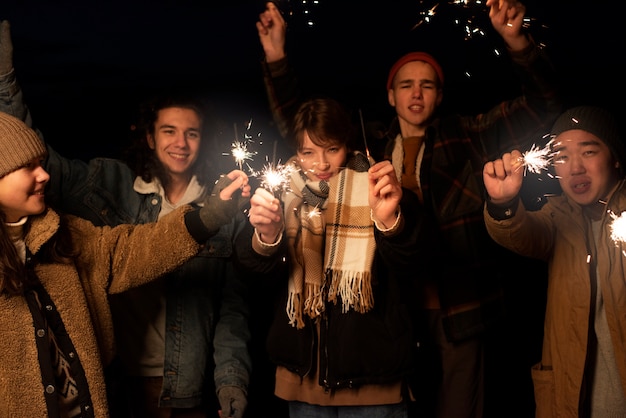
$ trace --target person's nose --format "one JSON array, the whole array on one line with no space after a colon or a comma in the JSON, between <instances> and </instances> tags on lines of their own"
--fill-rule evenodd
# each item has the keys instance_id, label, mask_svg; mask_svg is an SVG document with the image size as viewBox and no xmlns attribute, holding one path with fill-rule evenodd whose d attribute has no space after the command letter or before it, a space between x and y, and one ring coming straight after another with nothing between
<instances>
[{"instance_id":1,"label":"person's nose","mask_svg":"<svg viewBox=\"0 0 626 418\"><path fill-rule=\"evenodd\" d=\"M328 170L329 166L330 168L330 163L325 159L323 157L318 161L317 165L319 170L322 171Z\"/></svg>"},{"instance_id":2,"label":"person's nose","mask_svg":"<svg viewBox=\"0 0 626 418\"><path fill-rule=\"evenodd\" d=\"M45 183L49 181L50 177L50 175L42 166L38 166L36 174L36 178L37 182L41 183Z\"/></svg>"},{"instance_id":3,"label":"person's nose","mask_svg":"<svg viewBox=\"0 0 626 418\"><path fill-rule=\"evenodd\" d=\"M422 88L419 86L417 86L413 88L412 92L412 96L415 98L421 98L422 96Z\"/></svg>"},{"instance_id":4,"label":"person's nose","mask_svg":"<svg viewBox=\"0 0 626 418\"><path fill-rule=\"evenodd\" d=\"M174 141L176 145L182 148L186 147L188 143L186 134L184 132L180 132L175 135L175 137Z\"/></svg>"},{"instance_id":5,"label":"person's nose","mask_svg":"<svg viewBox=\"0 0 626 418\"><path fill-rule=\"evenodd\" d=\"M570 162L570 172L572 175L585 173L586 171L583 160L580 156L572 156Z\"/></svg>"}]
</instances>

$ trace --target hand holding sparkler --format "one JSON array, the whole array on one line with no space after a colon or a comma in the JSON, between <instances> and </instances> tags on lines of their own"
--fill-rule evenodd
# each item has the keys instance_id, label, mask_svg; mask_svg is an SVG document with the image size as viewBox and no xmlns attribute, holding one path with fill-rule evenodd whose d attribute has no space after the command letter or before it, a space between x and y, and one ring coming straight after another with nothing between
<instances>
[{"instance_id":1,"label":"hand holding sparkler","mask_svg":"<svg viewBox=\"0 0 626 418\"><path fill-rule=\"evenodd\" d=\"M510 153L503 154L502 158L488 162L484 165L483 172L483 178L486 189L493 203L498 204L504 204L510 202L518 195L522 185L523 177L523 170L521 169L524 165L522 155L519 150L515 150Z\"/></svg>"},{"instance_id":2,"label":"hand holding sparkler","mask_svg":"<svg viewBox=\"0 0 626 418\"><path fill-rule=\"evenodd\" d=\"M256 233L258 237L263 243L270 244L275 243L283 228L283 216L280 201L269 191L259 186L250 200L251 206L249 212L249 220L252 226L256 229Z\"/></svg>"},{"instance_id":3,"label":"hand holding sparkler","mask_svg":"<svg viewBox=\"0 0 626 418\"><path fill-rule=\"evenodd\" d=\"M402 190L401 185L396 177L395 170L390 161L386 160L375 164L368 170L369 186L369 204L372 211L372 215L378 224L382 224L385 228L389 228L396 222L399 211L399 204L402 197Z\"/></svg>"},{"instance_id":4,"label":"hand holding sparkler","mask_svg":"<svg viewBox=\"0 0 626 418\"><path fill-rule=\"evenodd\" d=\"M242 171L238 170L234 170L226 175L222 175L216 182L212 192L206 198L203 206L198 212L200 219L209 233L213 234L217 232L221 226L228 224L235 216L238 208L240 204L237 192L241 191L241 196L245 198L250 197L250 187L248 183L248 176Z\"/></svg>"}]
</instances>

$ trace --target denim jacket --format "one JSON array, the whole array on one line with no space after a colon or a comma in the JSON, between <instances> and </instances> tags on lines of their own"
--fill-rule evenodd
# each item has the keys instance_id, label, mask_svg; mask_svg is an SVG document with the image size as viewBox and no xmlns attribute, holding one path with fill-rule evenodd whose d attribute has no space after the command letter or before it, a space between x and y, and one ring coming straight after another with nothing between
<instances>
[{"instance_id":1,"label":"denim jacket","mask_svg":"<svg viewBox=\"0 0 626 418\"><path fill-rule=\"evenodd\" d=\"M247 347L250 337L247 319L248 314L246 288L243 281L235 274L232 261L234 236L243 225L242 219L237 219L224 226L206 244L200 253L165 278L167 299L164 377L160 405L166 407L193 407L199 405L206 387L205 376L212 354L215 362L214 378L216 391L225 386L237 386L247 392L252 362ZM88 161L66 159L48 145L48 157L44 167L52 175L46 193L48 202L59 210L85 218L97 225L140 224L156 221L161 208L161 197L157 194L140 194L133 189L135 175L125 163L114 159L98 158ZM21 89L13 71L5 75L0 75L0 110L24 120L27 125L33 127L31 115L23 100Z\"/></svg>"}]
</instances>

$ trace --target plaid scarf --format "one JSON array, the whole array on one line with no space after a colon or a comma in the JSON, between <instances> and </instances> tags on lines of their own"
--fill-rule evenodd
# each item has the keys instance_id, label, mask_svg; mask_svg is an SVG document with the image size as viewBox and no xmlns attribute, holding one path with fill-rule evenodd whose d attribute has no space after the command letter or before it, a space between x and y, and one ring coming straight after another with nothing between
<instances>
[{"instance_id":1,"label":"plaid scarf","mask_svg":"<svg viewBox=\"0 0 626 418\"><path fill-rule=\"evenodd\" d=\"M368 201L368 159L361 153L354 153L346 168L327 182L314 182L307 179L300 169L294 157L288 163L294 166L290 179L290 190L283 195L285 218L285 232L291 257L288 296L286 309L291 325L300 328L304 327L303 315L316 318L324 311L326 301L341 303L343 313L351 309L361 313L369 311L374 303L371 282L371 269L375 252L374 227Z\"/></svg>"}]
</instances>

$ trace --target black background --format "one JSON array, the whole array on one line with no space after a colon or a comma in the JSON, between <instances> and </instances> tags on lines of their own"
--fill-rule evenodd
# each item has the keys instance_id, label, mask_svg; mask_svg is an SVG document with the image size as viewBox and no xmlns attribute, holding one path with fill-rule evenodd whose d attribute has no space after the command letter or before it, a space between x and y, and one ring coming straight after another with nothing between
<instances>
[{"instance_id":1,"label":"black background","mask_svg":"<svg viewBox=\"0 0 626 418\"><path fill-rule=\"evenodd\" d=\"M65 155L86 158L94 156L117 156L126 139L134 108L147 93L163 88L182 87L199 91L213 101L230 131L224 132L224 151L229 151L236 126L240 135L252 120L249 134L272 141L278 137L271 123L260 68L262 53L254 23L265 4L263 0L209 1L75 1L6 1L1 2L0 19L11 20L14 46L14 65L36 123L50 142ZM477 113L520 92L505 55L497 57L493 50L504 51L501 39L492 30L485 6L471 1L466 6L447 2L395 0L367 2L352 0L320 0L307 6L293 0L279 0L288 22L288 52L309 89L336 96L363 112L365 118L386 120L392 116L384 87L388 69L400 52L409 49L428 49L440 59L447 77L444 110L452 109L462 113ZM573 104L586 103L601 104L623 114L625 36L621 30L617 10L606 0L590 2L562 0L531 0L526 3L529 30L537 41L546 45L562 78L567 102ZM426 23L423 12L437 5L435 15ZM467 39L463 25L480 30Z\"/></svg>"}]
</instances>

